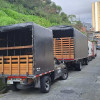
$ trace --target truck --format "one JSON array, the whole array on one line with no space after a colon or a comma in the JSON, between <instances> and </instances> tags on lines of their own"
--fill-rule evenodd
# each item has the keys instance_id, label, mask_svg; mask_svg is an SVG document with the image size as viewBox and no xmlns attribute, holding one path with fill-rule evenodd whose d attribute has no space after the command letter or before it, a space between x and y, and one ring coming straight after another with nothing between
<instances>
[{"instance_id":1,"label":"truck","mask_svg":"<svg viewBox=\"0 0 100 100\"><path fill-rule=\"evenodd\" d=\"M88 61L91 61L93 58L93 45L91 41L88 41Z\"/></svg>"},{"instance_id":2,"label":"truck","mask_svg":"<svg viewBox=\"0 0 100 100\"><path fill-rule=\"evenodd\" d=\"M93 60L97 55L97 50L96 47L97 49L97 45L96 41L92 41L93 51Z\"/></svg>"},{"instance_id":3,"label":"truck","mask_svg":"<svg viewBox=\"0 0 100 100\"><path fill-rule=\"evenodd\" d=\"M53 37L52 32L51 30L40 26L34 23L30 22L28 23L22 23L13 25L5 26L1 26L0 29L0 79L1 77L3 81L11 90L16 91L22 89L26 89L32 87L40 88L41 92L46 93L48 93L50 89L51 84L55 79L60 78L63 80L67 79L68 75L68 71L67 68L64 63L60 63L53 54Z\"/></svg>"},{"instance_id":4,"label":"truck","mask_svg":"<svg viewBox=\"0 0 100 100\"><path fill-rule=\"evenodd\" d=\"M96 49L97 45L95 41L88 41L88 60L90 61L96 57L97 55L97 50Z\"/></svg>"},{"instance_id":5,"label":"truck","mask_svg":"<svg viewBox=\"0 0 100 100\"><path fill-rule=\"evenodd\" d=\"M65 63L68 68L73 68L78 71L81 71L82 67L82 65L87 65L88 63L88 40L87 36L83 34L79 31L73 27L71 26L61 25L57 25L59 26L53 26L48 28L51 29L53 34L53 41L54 57L55 57L61 62Z\"/></svg>"}]
</instances>

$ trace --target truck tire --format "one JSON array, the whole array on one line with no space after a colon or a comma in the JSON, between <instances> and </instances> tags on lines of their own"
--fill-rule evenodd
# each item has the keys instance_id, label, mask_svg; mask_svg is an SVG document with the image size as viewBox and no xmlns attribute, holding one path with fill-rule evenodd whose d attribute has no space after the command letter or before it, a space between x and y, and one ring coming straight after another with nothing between
<instances>
[{"instance_id":1,"label":"truck tire","mask_svg":"<svg viewBox=\"0 0 100 100\"><path fill-rule=\"evenodd\" d=\"M51 84L51 80L50 76L43 76L40 80L40 89L42 93L48 93L50 90Z\"/></svg>"},{"instance_id":2,"label":"truck tire","mask_svg":"<svg viewBox=\"0 0 100 100\"><path fill-rule=\"evenodd\" d=\"M16 87L16 84L12 84L14 85L9 86L9 89L13 91L18 91L21 90Z\"/></svg>"},{"instance_id":3,"label":"truck tire","mask_svg":"<svg viewBox=\"0 0 100 100\"><path fill-rule=\"evenodd\" d=\"M88 65L88 60L86 58L85 63L85 65Z\"/></svg>"},{"instance_id":4,"label":"truck tire","mask_svg":"<svg viewBox=\"0 0 100 100\"><path fill-rule=\"evenodd\" d=\"M68 77L68 70L69 69L65 68L62 74L61 78L62 80L66 80Z\"/></svg>"},{"instance_id":5,"label":"truck tire","mask_svg":"<svg viewBox=\"0 0 100 100\"><path fill-rule=\"evenodd\" d=\"M75 67L76 71L81 71L82 70L82 66L81 62L77 62L75 66L77 67Z\"/></svg>"}]
</instances>

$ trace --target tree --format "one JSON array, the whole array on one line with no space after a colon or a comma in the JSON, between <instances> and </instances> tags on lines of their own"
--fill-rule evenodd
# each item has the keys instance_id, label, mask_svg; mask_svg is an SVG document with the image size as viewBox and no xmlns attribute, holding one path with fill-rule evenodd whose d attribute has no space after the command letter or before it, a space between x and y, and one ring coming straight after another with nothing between
<instances>
[{"instance_id":1,"label":"tree","mask_svg":"<svg viewBox=\"0 0 100 100\"><path fill-rule=\"evenodd\" d=\"M71 22L72 24L75 20L76 22L76 15L69 15L68 18Z\"/></svg>"},{"instance_id":2,"label":"tree","mask_svg":"<svg viewBox=\"0 0 100 100\"><path fill-rule=\"evenodd\" d=\"M61 6L57 6L56 8L57 10L57 12L59 15L62 10Z\"/></svg>"},{"instance_id":3,"label":"tree","mask_svg":"<svg viewBox=\"0 0 100 100\"><path fill-rule=\"evenodd\" d=\"M76 24L73 26L76 28L81 31L81 30L83 26L82 22L80 21L76 21Z\"/></svg>"},{"instance_id":4,"label":"tree","mask_svg":"<svg viewBox=\"0 0 100 100\"><path fill-rule=\"evenodd\" d=\"M69 20L67 16L64 12L61 12L61 16L63 21L68 22L69 22Z\"/></svg>"},{"instance_id":5,"label":"tree","mask_svg":"<svg viewBox=\"0 0 100 100\"><path fill-rule=\"evenodd\" d=\"M46 0L47 5L48 4L51 4L51 0Z\"/></svg>"},{"instance_id":6,"label":"tree","mask_svg":"<svg viewBox=\"0 0 100 100\"><path fill-rule=\"evenodd\" d=\"M67 13L66 15L63 11L62 13L62 9L61 7L57 5L53 2L50 0L3 0L9 3L10 7L10 9L12 9L20 13L22 13L28 15L35 15L41 17L43 17L50 21L50 22L60 24L60 23L62 24L66 24L70 23L69 19L68 18ZM9 6L6 7L9 8Z\"/></svg>"}]
</instances>

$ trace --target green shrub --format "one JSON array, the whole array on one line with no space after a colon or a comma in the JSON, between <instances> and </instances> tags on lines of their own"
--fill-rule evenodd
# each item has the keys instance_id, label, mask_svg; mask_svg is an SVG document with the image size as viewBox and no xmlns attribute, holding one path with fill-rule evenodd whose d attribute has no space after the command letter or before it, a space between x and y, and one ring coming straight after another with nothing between
<instances>
[{"instance_id":1,"label":"green shrub","mask_svg":"<svg viewBox=\"0 0 100 100\"><path fill-rule=\"evenodd\" d=\"M2 82L2 79L0 79L0 91L4 89L5 87L6 89L6 85Z\"/></svg>"}]
</instances>

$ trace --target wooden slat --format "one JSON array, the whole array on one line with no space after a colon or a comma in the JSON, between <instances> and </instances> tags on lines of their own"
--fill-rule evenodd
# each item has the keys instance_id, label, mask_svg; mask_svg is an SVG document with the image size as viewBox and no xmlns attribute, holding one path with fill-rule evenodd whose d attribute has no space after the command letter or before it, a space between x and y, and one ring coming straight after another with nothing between
<instances>
[{"instance_id":1,"label":"wooden slat","mask_svg":"<svg viewBox=\"0 0 100 100\"><path fill-rule=\"evenodd\" d=\"M10 59L10 56L4 56L3 59Z\"/></svg>"},{"instance_id":2,"label":"wooden slat","mask_svg":"<svg viewBox=\"0 0 100 100\"><path fill-rule=\"evenodd\" d=\"M33 55L28 55L29 57L33 57Z\"/></svg>"},{"instance_id":3,"label":"wooden slat","mask_svg":"<svg viewBox=\"0 0 100 100\"><path fill-rule=\"evenodd\" d=\"M10 58L9 60L5 60L4 58L4 62L10 62Z\"/></svg>"},{"instance_id":4,"label":"wooden slat","mask_svg":"<svg viewBox=\"0 0 100 100\"><path fill-rule=\"evenodd\" d=\"M18 56L12 56L12 58L16 58L17 60Z\"/></svg>"},{"instance_id":5,"label":"wooden slat","mask_svg":"<svg viewBox=\"0 0 100 100\"><path fill-rule=\"evenodd\" d=\"M12 64L11 59L11 55L10 57L10 75L12 75L12 65L11 62Z\"/></svg>"},{"instance_id":6,"label":"wooden slat","mask_svg":"<svg viewBox=\"0 0 100 100\"><path fill-rule=\"evenodd\" d=\"M4 71L4 67L3 56L2 59L2 74Z\"/></svg>"},{"instance_id":7,"label":"wooden slat","mask_svg":"<svg viewBox=\"0 0 100 100\"><path fill-rule=\"evenodd\" d=\"M71 49L70 51L71 45L71 40L70 42L71 39L69 37L69 58L71 58Z\"/></svg>"},{"instance_id":8,"label":"wooden slat","mask_svg":"<svg viewBox=\"0 0 100 100\"><path fill-rule=\"evenodd\" d=\"M24 55L20 56L6 56L2 57L4 56L0 57L0 71L1 69L0 74L3 72L5 74L7 74L12 75L12 74L16 75L25 74L26 76L27 71L29 75L30 73L32 76L33 70L33 55Z\"/></svg>"},{"instance_id":9,"label":"wooden slat","mask_svg":"<svg viewBox=\"0 0 100 100\"><path fill-rule=\"evenodd\" d=\"M70 37L66 37L58 39L54 38L54 44L53 49L54 47L54 56L57 58L66 58L67 59L74 58L74 39Z\"/></svg>"},{"instance_id":10,"label":"wooden slat","mask_svg":"<svg viewBox=\"0 0 100 100\"><path fill-rule=\"evenodd\" d=\"M61 50L62 51L63 51L63 45L61 45ZM61 52L62 57L63 59L63 53ZM61 44L63 43L61 38Z\"/></svg>"},{"instance_id":11,"label":"wooden slat","mask_svg":"<svg viewBox=\"0 0 100 100\"><path fill-rule=\"evenodd\" d=\"M29 46L21 46L9 47L0 47L0 50L10 50L17 49L21 49L32 48L32 45L27 45Z\"/></svg>"},{"instance_id":12,"label":"wooden slat","mask_svg":"<svg viewBox=\"0 0 100 100\"><path fill-rule=\"evenodd\" d=\"M18 55L18 75L20 75L20 59Z\"/></svg>"},{"instance_id":13,"label":"wooden slat","mask_svg":"<svg viewBox=\"0 0 100 100\"><path fill-rule=\"evenodd\" d=\"M18 62L18 58L17 60L12 60L12 62Z\"/></svg>"},{"instance_id":14,"label":"wooden slat","mask_svg":"<svg viewBox=\"0 0 100 100\"><path fill-rule=\"evenodd\" d=\"M29 67L28 63L29 63L28 59L28 55L26 59L27 61L27 74L29 71Z\"/></svg>"},{"instance_id":15,"label":"wooden slat","mask_svg":"<svg viewBox=\"0 0 100 100\"><path fill-rule=\"evenodd\" d=\"M30 59L27 61L32 62L33 62L33 59Z\"/></svg>"},{"instance_id":16,"label":"wooden slat","mask_svg":"<svg viewBox=\"0 0 100 100\"><path fill-rule=\"evenodd\" d=\"M20 59L20 62L27 62L27 59Z\"/></svg>"}]
</instances>

